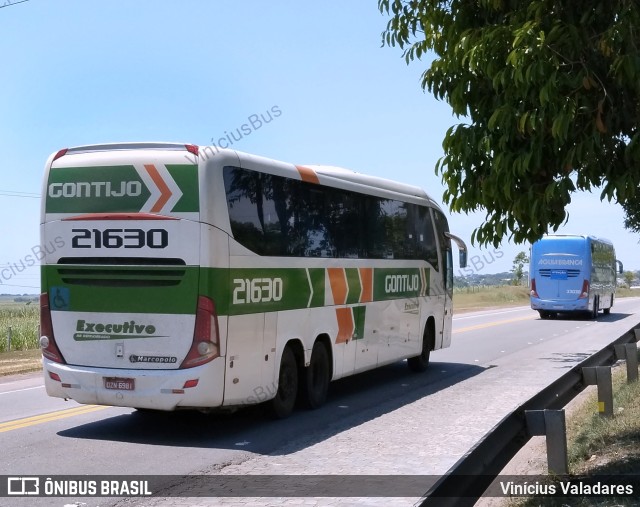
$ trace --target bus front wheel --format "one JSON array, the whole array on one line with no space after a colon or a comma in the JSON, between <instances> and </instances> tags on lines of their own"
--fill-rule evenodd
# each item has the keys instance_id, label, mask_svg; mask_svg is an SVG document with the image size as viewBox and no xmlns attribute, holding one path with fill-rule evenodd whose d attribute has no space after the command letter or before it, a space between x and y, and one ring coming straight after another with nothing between
<instances>
[{"instance_id":1,"label":"bus front wheel","mask_svg":"<svg viewBox=\"0 0 640 507\"><path fill-rule=\"evenodd\" d=\"M314 409L319 407L325 403L327 397L330 380L330 362L326 346L321 342L317 340L313 347L309 366L304 371L305 378L301 386L302 390L303 403L309 408Z\"/></svg>"},{"instance_id":2,"label":"bus front wheel","mask_svg":"<svg viewBox=\"0 0 640 507\"><path fill-rule=\"evenodd\" d=\"M410 369L415 372L423 372L427 370L429 364L431 347L431 342L429 334L426 327L425 328L422 344L422 351L420 355L414 357L408 358L407 363Z\"/></svg>"},{"instance_id":3,"label":"bus front wheel","mask_svg":"<svg viewBox=\"0 0 640 507\"><path fill-rule=\"evenodd\" d=\"M284 350L281 360L279 374L277 395L271 401L271 412L277 418L283 418L287 417L292 413L296 400L298 388L298 370L294 353L288 345Z\"/></svg>"}]
</instances>

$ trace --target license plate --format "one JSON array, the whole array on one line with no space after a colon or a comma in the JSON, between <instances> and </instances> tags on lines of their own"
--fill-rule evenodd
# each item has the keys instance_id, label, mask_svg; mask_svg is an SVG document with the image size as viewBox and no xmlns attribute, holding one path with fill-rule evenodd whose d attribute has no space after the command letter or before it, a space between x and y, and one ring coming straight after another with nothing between
<instances>
[{"instance_id":1,"label":"license plate","mask_svg":"<svg viewBox=\"0 0 640 507\"><path fill-rule=\"evenodd\" d=\"M115 390L122 390L133 391L135 387L135 379L131 378L121 378L113 377L111 378L104 378L104 384L106 389Z\"/></svg>"}]
</instances>

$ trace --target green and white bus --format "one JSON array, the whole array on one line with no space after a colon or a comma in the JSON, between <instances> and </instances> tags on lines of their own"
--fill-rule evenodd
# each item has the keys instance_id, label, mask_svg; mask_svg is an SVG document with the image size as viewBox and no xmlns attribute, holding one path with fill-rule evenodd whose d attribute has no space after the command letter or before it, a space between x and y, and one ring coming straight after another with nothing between
<instances>
[{"instance_id":1,"label":"green and white bus","mask_svg":"<svg viewBox=\"0 0 640 507\"><path fill-rule=\"evenodd\" d=\"M41 228L42 244L55 243L42 261L41 344L47 394L84 403L163 410L232 407L268 401L276 416L288 416L297 400L314 409L325 401L330 381L404 359L416 372L427 368L431 350L449 346L451 338L453 264L451 239L459 246L461 264L466 262L466 245L448 231L446 216L434 201L419 188L338 168L319 166L298 166L226 149L162 143L127 143L77 147L58 151L45 164Z\"/></svg>"}]
</instances>

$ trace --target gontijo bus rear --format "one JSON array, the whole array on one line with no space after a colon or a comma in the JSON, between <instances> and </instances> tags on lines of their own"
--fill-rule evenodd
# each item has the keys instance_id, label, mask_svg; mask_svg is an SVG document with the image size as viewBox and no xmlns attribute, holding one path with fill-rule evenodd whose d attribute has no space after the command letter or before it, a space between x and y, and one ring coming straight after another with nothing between
<instances>
[{"instance_id":1,"label":"gontijo bus rear","mask_svg":"<svg viewBox=\"0 0 640 507\"><path fill-rule=\"evenodd\" d=\"M465 244L450 233L443 212L421 189L340 169L296 166L234 151L177 144L129 143L79 147L60 151L47 160L44 180L41 233L43 243L58 237L59 248L46 256L42 264L41 338L47 394L84 403L157 409L232 407L269 400L277 416L289 415L297 398L312 408L323 404L330 380L406 358L414 370L426 369L431 351L450 344L453 266L450 240L460 245L463 263Z\"/></svg>"}]
</instances>

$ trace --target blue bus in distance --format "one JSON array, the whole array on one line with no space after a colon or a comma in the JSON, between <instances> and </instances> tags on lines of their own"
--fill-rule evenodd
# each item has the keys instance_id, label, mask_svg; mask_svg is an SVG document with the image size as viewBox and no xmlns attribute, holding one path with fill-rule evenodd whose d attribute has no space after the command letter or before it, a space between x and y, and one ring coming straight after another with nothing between
<instances>
[{"instance_id":1,"label":"blue bus in distance","mask_svg":"<svg viewBox=\"0 0 640 507\"><path fill-rule=\"evenodd\" d=\"M559 313L578 313L588 314L595 319L600 310L609 315L614 302L616 286L617 263L622 273L622 264L616 260L614 247L610 241L592 236L570 235L548 235L534 243L531 248L530 265L530 300L532 309L538 311L542 320L554 317Z\"/></svg>"}]
</instances>

